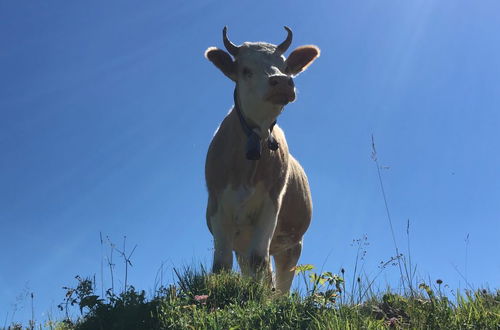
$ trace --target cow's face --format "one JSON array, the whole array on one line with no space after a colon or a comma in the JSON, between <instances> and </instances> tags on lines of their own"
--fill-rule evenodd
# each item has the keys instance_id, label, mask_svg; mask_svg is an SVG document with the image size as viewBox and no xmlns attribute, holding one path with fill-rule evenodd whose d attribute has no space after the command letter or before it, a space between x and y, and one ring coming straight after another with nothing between
<instances>
[{"instance_id":1,"label":"cow's face","mask_svg":"<svg viewBox=\"0 0 500 330\"><path fill-rule=\"evenodd\" d=\"M236 82L240 106L246 118L257 127L266 127L275 120L286 104L295 100L295 88L293 78L308 67L319 55L319 49L315 46L303 46L294 50L286 60L283 54L291 43L292 36L290 31L287 27L288 35L286 40L278 46L262 42L254 43L247 42L237 47L227 39L225 28L223 32L224 42L229 52L233 55L234 59L225 51L212 47L206 51L205 56L228 77Z\"/></svg>"}]
</instances>

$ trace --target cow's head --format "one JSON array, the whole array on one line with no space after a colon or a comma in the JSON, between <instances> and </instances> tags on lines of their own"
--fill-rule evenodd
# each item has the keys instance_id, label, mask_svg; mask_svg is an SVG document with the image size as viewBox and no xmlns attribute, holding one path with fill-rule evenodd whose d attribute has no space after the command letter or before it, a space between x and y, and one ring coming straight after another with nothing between
<instances>
[{"instance_id":1,"label":"cow's head","mask_svg":"<svg viewBox=\"0 0 500 330\"><path fill-rule=\"evenodd\" d=\"M294 101L296 96L293 77L305 70L320 54L319 48L312 45L302 46L292 51L287 59L283 55L292 42L292 32L288 27L284 27L288 33L287 38L281 44L277 45L261 42L246 42L239 46L234 45L227 37L227 27L223 28L223 41L228 53L220 49L213 47L206 49L205 56L228 77L236 83L240 106L246 118L254 125L261 128L266 127L275 120L287 103Z\"/></svg>"}]
</instances>

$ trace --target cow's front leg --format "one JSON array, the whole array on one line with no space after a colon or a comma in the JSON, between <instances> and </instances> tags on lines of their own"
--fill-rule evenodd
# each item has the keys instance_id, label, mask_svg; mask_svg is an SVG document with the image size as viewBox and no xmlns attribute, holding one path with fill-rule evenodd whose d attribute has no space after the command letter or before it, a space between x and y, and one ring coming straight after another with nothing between
<instances>
[{"instance_id":1,"label":"cow's front leg","mask_svg":"<svg viewBox=\"0 0 500 330\"><path fill-rule=\"evenodd\" d=\"M235 229L233 224L224 220L228 218L222 214L216 214L210 219L214 243L214 257L213 261L212 272L216 273L224 270L229 271L232 269L233 259L233 241Z\"/></svg>"},{"instance_id":2,"label":"cow's front leg","mask_svg":"<svg viewBox=\"0 0 500 330\"><path fill-rule=\"evenodd\" d=\"M263 281L272 286L272 267L269 252L270 244L277 224L278 210L277 206L269 199L263 205L260 215L254 219L255 223L255 226L251 243L248 255L249 256L248 260L250 267L251 275L258 279Z\"/></svg>"}]
</instances>

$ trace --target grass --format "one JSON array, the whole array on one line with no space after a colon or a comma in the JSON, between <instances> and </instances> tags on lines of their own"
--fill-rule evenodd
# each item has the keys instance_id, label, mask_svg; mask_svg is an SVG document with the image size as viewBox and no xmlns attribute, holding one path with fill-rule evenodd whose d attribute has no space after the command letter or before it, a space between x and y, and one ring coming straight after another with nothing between
<instances>
[{"instance_id":1,"label":"grass","mask_svg":"<svg viewBox=\"0 0 500 330\"><path fill-rule=\"evenodd\" d=\"M308 281L308 290L302 295L296 292L289 296L278 296L274 291L252 280L235 273L208 274L203 270L197 272L187 269L180 273L176 284L159 288L149 300L143 291L138 291L132 286L118 295L114 295L108 290L106 297L97 297L91 280L79 278L77 287L68 294L71 303L81 310L81 318L50 323L45 326L51 329L387 329L500 329L500 291L493 292L482 290L462 294L458 293L454 302L426 284L420 284L419 289L412 294L396 294L389 291L370 296L360 302L353 303L351 299L344 299L343 278L328 272L316 274L307 266L298 270L299 275Z\"/></svg>"}]
</instances>

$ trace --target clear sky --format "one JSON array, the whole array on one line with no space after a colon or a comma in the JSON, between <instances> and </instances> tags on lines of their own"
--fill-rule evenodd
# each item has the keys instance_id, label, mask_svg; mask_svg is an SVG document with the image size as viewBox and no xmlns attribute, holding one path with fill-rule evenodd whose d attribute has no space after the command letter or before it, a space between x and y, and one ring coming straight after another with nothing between
<instances>
[{"instance_id":1,"label":"clear sky","mask_svg":"<svg viewBox=\"0 0 500 330\"><path fill-rule=\"evenodd\" d=\"M125 235L129 251L137 243L128 280L139 289L152 290L162 262L165 266L164 282L170 282L172 266L211 264L211 236L205 225L204 159L213 132L232 105L233 84L202 56L208 46L222 47L221 28L227 24L232 42L256 41L281 42L285 37L284 24L294 29L293 48L307 43L321 47L321 57L295 81L299 92L297 101L288 106L278 121L286 134L291 151L302 164L310 180L314 205L313 222L305 237L301 263L311 263L337 273L342 266L352 274L356 251L351 240L368 235L364 268L368 276L376 276L379 263L395 254L375 164L371 158L371 138L374 134L396 238L403 253L407 254L406 224L410 219L411 255L420 276L433 281L439 277L452 288L465 288L464 276L475 287L499 288L500 260L500 26L498 1L422 0L313 1L304 6L304 1L1 1L0 11L0 327L12 320L27 320L32 312L27 294L34 292L35 319L60 318L56 307L64 297L62 286L75 284L74 275L100 277L101 251L99 232L121 246ZM392 266L379 276L379 286L397 285L398 270ZM115 258L117 283L124 280L121 263ZM105 272L105 286L110 287L109 274Z\"/></svg>"}]
</instances>

